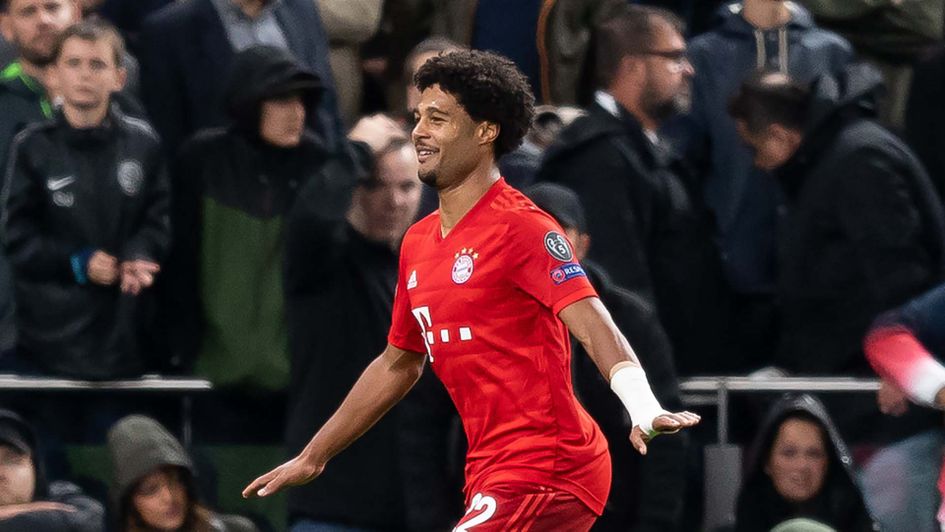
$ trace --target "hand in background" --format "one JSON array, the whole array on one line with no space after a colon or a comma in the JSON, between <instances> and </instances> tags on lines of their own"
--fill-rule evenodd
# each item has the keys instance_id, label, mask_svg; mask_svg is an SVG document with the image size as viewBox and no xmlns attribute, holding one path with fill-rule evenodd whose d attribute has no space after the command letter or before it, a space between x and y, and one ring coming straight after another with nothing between
<instances>
[{"instance_id":1,"label":"hand in background","mask_svg":"<svg viewBox=\"0 0 945 532\"><path fill-rule=\"evenodd\" d=\"M137 295L144 289L153 285L155 275L160 271L160 266L156 263L146 260L138 259L136 260L121 262L121 288L122 292L132 295Z\"/></svg>"},{"instance_id":2,"label":"hand in background","mask_svg":"<svg viewBox=\"0 0 945 532\"><path fill-rule=\"evenodd\" d=\"M104 286L108 286L117 282L119 274L117 259L101 250L96 250L89 259L86 267L88 279L93 283Z\"/></svg>"}]
</instances>

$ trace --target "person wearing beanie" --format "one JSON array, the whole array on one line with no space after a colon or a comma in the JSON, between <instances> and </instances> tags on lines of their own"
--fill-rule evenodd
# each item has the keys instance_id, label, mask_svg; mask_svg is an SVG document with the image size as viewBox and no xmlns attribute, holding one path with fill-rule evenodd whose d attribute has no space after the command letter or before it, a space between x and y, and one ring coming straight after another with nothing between
<instances>
[{"instance_id":1,"label":"person wearing beanie","mask_svg":"<svg viewBox=\"0 0 945 532\"><path fill-rule=\"evenodd\" d=\"M104 529L104 508L99 502L84 495L78 487L68 482L58 481L50 483L46 480L45 469L34 430L25 420L12 411L0 409L0 530L12 532L99 532Z\"/></svg>"},{"instance_id":2,"label":"person wearing beanie","mask_svg":"<svg viewBox=\"0 0 945 532\"><path fill-rule=\"evenodd\" d=\"M198 501L195 480L196 471L190 458L179 441L154 419L139 415L132 415L119 420L109 431L107 441L112 473L111 496L118 532L141 532L150 531L173 532L256 532L257 528L246 518L230 515L216 515Z\"/></svg>"}]
</instances>

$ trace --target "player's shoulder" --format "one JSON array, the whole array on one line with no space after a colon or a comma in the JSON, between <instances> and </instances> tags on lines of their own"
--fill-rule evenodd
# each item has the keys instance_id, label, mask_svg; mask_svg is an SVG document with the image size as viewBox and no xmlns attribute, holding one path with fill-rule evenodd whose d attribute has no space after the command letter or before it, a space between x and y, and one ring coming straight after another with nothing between
<instances>
[{"instance_id":1,"label":"player's shoulder","mask_svg":"<svg viewBox=\"0 0 945 532\"><path fill-rule=\"evenodd\" d=\"M543 235L550 231L562 231L558 223L553 218L538 207L520 191L506 184L504 190L497 195L492 205L496 222L507 225L511 234L525 235L536 234Z\"/></svg>"},{"instance_id":2,"label":"player's shoulder","mask_svg":"<svg viewBox=\"0 0 945 532\"><path fill-rule=\"evenodd\" d=\"M403 240L403 246L411 245L419 240L423 240L430 236L433 231L439 228L439 211L437 210L413 223L405 233Z\"/></svg>"}]
</instances>

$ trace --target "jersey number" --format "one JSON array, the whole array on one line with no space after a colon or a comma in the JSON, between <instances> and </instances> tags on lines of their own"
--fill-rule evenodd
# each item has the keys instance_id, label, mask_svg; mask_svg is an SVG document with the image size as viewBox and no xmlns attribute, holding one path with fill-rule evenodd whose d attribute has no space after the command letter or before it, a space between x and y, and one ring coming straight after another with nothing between
<instances>
[{"instance_id":1,"label":"jersey number","mask_svg":"<svg viewBox=\"0 0 945 532\"><path fill-rule=\"evenodd\" d=\"M477 493L474 497L465 515L468 515L470 512L479 511L483 512L466 521L461 523L452 531L455 532L468 532L471 528L484 523L490 519L495 513L497 508L497 504L494 498Z\"/></svg>"}]
</instances>

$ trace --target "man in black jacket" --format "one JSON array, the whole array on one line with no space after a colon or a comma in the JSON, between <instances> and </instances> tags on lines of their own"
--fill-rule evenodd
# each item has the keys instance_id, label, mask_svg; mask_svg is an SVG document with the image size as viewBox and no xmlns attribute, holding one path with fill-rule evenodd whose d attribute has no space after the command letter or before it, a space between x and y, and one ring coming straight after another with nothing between
<instances>
[{"instance_id":1,"label":"man in black jacket","mask_svg":"<svg viewBox=\"0 0 945 532\"><path fill-rule=\"evenodd\" d=\"M580 343L572 339L572 378L576 394L593 418L597 421L608 440L612 458L613 480L606 510L593 529L599 531L653 531L678 530L681 523L686 480L685 475L688 437L657 439L651 445L645 459L625 445L627 431L632 427L619 400L605 388L602 376ZM645 365L654 394L666 408L681 409L682 403L670 345L652 305L637 295L614 284L602 268L586 260L592 237L587 233L584 207L574 192L559 185L542 183L529 188L526 193L536 205L554 217L562 227L573 245L575 254L621 332L633 340L636 351Z\"/></svg>"},{"instance_id":2,"label":"man in black jacket","mask_svg":"<svg viewBox=\"0 0 945 532\"><path fill-rule=\"evenodd\" d=\"M938 284L945 275L945 215L936 193L920 163L902 141L875 121L875 94L880 85L880 75L866 65L852 65L840 77L823 76L810 87L801 87L782 74L763 74L745 83L730 107L743 139L755 150L755 165L773 171L784 189L787 205L780 224L778 291L781 319L776 365L795 373L813 375L869 375L870 369L863 354L862 340L875 316ZM828 404L844 436L851 441L866 441L883 446L872 459L899 463L911 436L942 427L940 414L916 407L900 418L883 417L869 397L831 397ZM934 491L934 477L919 488L901 485L877 469L863 477L868 499L894 497L917 498ZM922 454L909 453L908 464L897 468L933 471L940 459L940 451Z\"/></svg>"},{"instance_id":3,"label":"man in black jacket","mask_svg":"<svg viewBox=\"0 0 945 532\"><path fill-rule=\"evenodd\" d=\"M709 371L724 371L712 345L722 328L712 320L720 316L718 290L720 274L709 238L710 229L692 200L701 196L691 193L670 164L667 150L656 134L661 122L687 106L692 68L687 59L681 24L674 15L658 9L633 6L627 14L611 20L600 30L598 73L600 88L588 113L561 132L556 142L546 150L537 180L561 183L576 191L584 204L593 207L588 213L588 230L596 242L589 257L602 266L618 286L631 290L655 307L672 344L681 373L688 374Z\"/></svg>"},{"instance_id":4,"label":"man in black jacket","mask_svg":"<svg viewBox=\"0 0 945 532\"><path fill-rule=\"evenodd\" d=\"M146 325L142 292L151 286L169 243L168 189L157 136L145 122L127 117L111 105L111 94L121 89L125 74L120 62L123 54L122 39L112 27L96 22L83 22L68 29L58 43L52 73L63 96L63 109L52 121L32 126L18 136L12 151L4 197L4 233L6 247L16 275L17 320L19 336L17 357L41 371L83 378L113 378L142 372L147 365L140 355L139 333Z\"/></svg>"},{"instance_id":5,"label":"man in black jacket","mask_svg":"<svg viewBox=\"0 0 945 532\"><path fill-rule=\"evenodd\" d=\"M385 344L396 281L400 240L418 211L421 190L416 153L403 132L392 132L386 142L374 142L374 168L369 177L330 187L313 183L302 191L288 223L285 291L292 362L287 438L291 455L305 447L313 431L328 419L362 371ZM445 463L446 444L433 445L410 457L405 448L426 435L405 427L407 418L413 418L409 401L398 406L336 460L318 481L289 492L291 531L325 530L318 527L344 526L364 530L426 530L431 517L445 513L439 502L450 498L450 492L441 491L409 508L410 492L429 489L431 480L418 462ZM442 526L458 518L462 511L458 485L452 487L457 513L446 513ZM426 408L452 408L445 392ZM426 513L421 524L411 520L410 512ZM423 384L411 394L428 392ZM415 479L416 484L406 482L407 477Z\"/></svg>"},{"instance_id":6,"label":"man in black jacket","mask_svg":"<svg viewBox=\"0 0 945 532\"><path fill-rule=\"evenodd\" d=\"M68 482L59 481L48 483L35 432L32 427L17 414L8 410L0 410L0 530L10 531L49 532L99 532L104 530L104 509L102 504L84 495L78 487Z\"/></svg>"}]
</instances>

